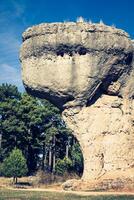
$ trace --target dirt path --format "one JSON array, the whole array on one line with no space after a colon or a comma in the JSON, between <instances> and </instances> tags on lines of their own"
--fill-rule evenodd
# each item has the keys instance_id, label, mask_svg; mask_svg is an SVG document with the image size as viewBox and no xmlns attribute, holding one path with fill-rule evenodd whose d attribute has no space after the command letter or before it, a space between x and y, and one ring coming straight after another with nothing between
<instances>
[{"instance_id":1,"label":"dirt path","mask_svg":"<svg viewBox=\"0 0 134 200\"><path fill-rule=\"evenodd\" d=\"M115 196L124 195L129 195L134 196L134 192L93 192L77 191L67 191L60 189L54 189L50 188L52 189L37 188L22 189L14 188L10 188L8 189L14 190L29 191L35 191L54 192L61 193L70 194L74 194L84 196L92 196L107 195L111 195Z\"/></svg>"}]
</instances>

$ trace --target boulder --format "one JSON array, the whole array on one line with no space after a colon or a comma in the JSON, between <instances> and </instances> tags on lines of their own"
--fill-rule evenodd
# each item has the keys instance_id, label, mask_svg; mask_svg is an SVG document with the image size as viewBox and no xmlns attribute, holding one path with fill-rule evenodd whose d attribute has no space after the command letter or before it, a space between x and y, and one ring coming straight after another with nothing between
<instances>
[{"instance_id":1,"label":"boulder","mask_svg":"<svg viewBox=\"0 0 134 200\"><path fill-rule=\"evenodd\" d=\"M110 180L106 179L108 173L118 172L112 182L120 179L119 183L124 183L122 176L122 171L134 170L134 83L133 42L127 33L122 30L102 24L92 24L85 22L69 22L67 23L46 23L28 28L23 34L23 43L21 48L20 57L22 68L22 78L26 89L30 94L47 99L61 109L63 118L68 127L72 129L73 133L80 143L84 159L84 169L82 181L88 182L93 184L97 180L101 180L99 188L104 179L109 184ZM126 173L125 179L131 179L133 185L134 176L130 177L130 173ZM128 183L125 180L125 189ZM123 184L113 184L118 186Z\"/></svg>"}]
</instances>

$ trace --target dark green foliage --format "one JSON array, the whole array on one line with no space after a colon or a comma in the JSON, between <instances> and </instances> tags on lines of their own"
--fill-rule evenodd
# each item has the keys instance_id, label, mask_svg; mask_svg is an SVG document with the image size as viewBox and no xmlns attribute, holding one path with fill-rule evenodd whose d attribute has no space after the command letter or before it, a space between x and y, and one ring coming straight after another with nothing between
<instances>
[{"instance_id":1,"label":"dark green foliage","mask_svg":"<svg viewBox=\"0 0 134 200\"><path fill-rule=\"evenodd\" d=\"M56 165L56 172L58 175L62 175L66 172L70 172L72 170L73 164L72 160L68 158L64 157L64 159L58 159Z\"/></svg>"},{"instance_id":2,"label":"dark green foliage","mask_svg":"<svg viewBox=\"0 0 134 200\"><path fill-rule=\"evenodd\" d=\"M2 167L2 174L7 177L13 177L15 181L16 178L16 184L17 182L17 177L21 177L26 175L28 170L27 169L26 160L22 153L23 152L18 149L14 149L9 155L3 162Z\"/></svg>"},{"instance_id":3,"label":"dark green foliage","mask_svg":"<svg viewBox=\"0 0 134 200\"><path fill-rule=\"evenodd\" d=\"M60 168L64 168L64 170L69 172L77 169L79 175L81 172L83 167L83 163L82 156L79 145L72 135L70 130L67 129L61 117L59 109L54 106L46 100L42 100L32 97L25 93L21 95L16 87L8 84L3 84L0 88L0 134L1 138L0 143L0 162L2 162L10 153L15 147L22 151L27 161L28 170L28 174L32 174L39 169L45 170L54 173L60 171L59 167ZM70 166L66 159L66 157L72 163ZM63 165L67 165L65 168Z\"/></svg>"},{"instance_id":4,"label":"dark green foliage","mask_svg":"<svg viewBox=\"0 0 134 200\"><path fill-rule=\"evenodd\" d=\"M75 171L76 169L76 171L79 175L82 174L83 170L83 158L81 150L79 144L76 142L73 146L72 144L71 153L71 159L73 163L73 167Z\"/></svg>"},{"instance_id":5,"label":"dark green foliage","mask_svg":"<svg viewBox=\"0 0 134 200\"><path fill-rule=\"evenodd\" d=\"M16 99L20 99L21 97L21 95L18 90L16 86L9 84L2 84L0 87L0 101L3 101L7 99L7 98L14 99L15 98Z\"/></svg>"}]
</instances>

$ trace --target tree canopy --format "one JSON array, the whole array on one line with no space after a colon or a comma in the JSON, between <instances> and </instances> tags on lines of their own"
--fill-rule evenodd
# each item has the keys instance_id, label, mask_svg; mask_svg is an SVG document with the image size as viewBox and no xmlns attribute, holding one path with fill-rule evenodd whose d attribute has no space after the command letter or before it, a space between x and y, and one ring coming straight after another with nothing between
<instances>
[{"instance_id":1,"label":"tree canopy","mask_svg":"<svg viewBox=\"0 0 134 200\"><path fill-rule=\"evenodd\" d=\"M61 169L64 163L70 160L72 164L65 169L68 171L73 171L81 175L83 168L83 159L79 144L73 136L70 130L66 128L61 116L60 110L53 105L49 101L36 98L31 96L26 93L21 94L16 87L8 84L2 84L0 87L0 162L3 162L5 158L9 155L14 148L20 149L25 157L27 162L28 170L28 174L33 174L36 170L40 169L48 171L52 173L56 173L57 168L58 170L61 162Z\"/></svg>"}]
</instances>

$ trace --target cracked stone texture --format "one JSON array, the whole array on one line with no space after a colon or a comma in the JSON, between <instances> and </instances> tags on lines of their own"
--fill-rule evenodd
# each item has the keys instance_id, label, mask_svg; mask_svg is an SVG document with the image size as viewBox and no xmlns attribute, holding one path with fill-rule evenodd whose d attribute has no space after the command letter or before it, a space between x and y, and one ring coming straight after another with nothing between
<instances>
[{"instance_id":1,"label":"cracked stone texture","mask_svg":"<svg viewBox=\"0 0 134 200\"><path fill-rule=\"evenodd\" d=\"M102 24L91 24L83 22L76 23L72 22L66 23L44 23L27 29L23 34L23 43L21 48L20 59L22 63L22 75L25 88L31 94L49 100L61 109L63 117L68 127L72 129L74 134L80 143L84 158L84 170L82 180L86 181L101 180L110 172L118 171L117 175L115 179L120 178L120 172L134 169L134 83L133 43L128 34L121 30ZM130 178L129 172L126 178Z\"/></svg>"}]
</instances>

